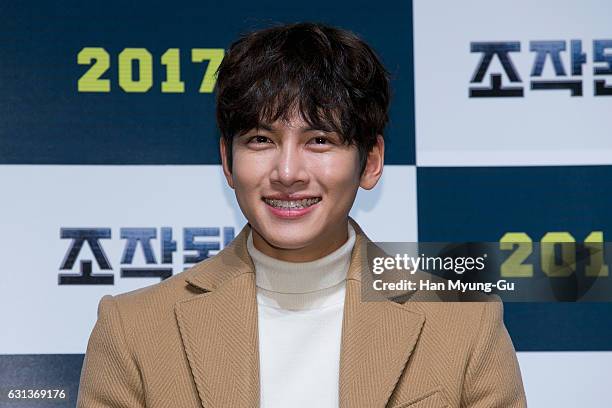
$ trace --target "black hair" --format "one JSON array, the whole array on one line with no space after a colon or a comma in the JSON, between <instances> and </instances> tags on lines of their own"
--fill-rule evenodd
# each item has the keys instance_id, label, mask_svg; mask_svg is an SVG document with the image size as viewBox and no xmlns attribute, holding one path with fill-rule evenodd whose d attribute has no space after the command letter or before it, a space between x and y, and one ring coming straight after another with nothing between
<instances>
[{"instance_id":1,"label":"black hair","mask_svg":"<svg viewBox=\"0 0 612 408\"><path fill-rule=\"evenodd\" d=\"M232 167L232 144L234 136L243 134L263 123L272 123L279 119L286 120L297 111L311 127L340 134L343 143L356 145L359 152L361 174L364 170L368 154L376 143L376 135L382 135L388 120L388 109L390 94L388 73L372 48L355 34L346 30L318 23L297 23L270 27L244 35L231 45L217 72L216 118L219 129L227 147L226 151L230 172Z\"/></svg>"}]
</instances>

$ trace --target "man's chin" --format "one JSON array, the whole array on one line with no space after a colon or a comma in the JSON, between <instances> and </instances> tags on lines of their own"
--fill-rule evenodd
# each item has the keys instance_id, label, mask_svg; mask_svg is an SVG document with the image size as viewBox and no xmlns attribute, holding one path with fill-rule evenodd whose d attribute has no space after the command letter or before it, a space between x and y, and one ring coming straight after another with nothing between
<instances>
[{"instance_id":1,"label":"man's chin","mask_svg":"<svg viewBox=\"0 0 612 408\"><path fill-rule=\"evenodd\" d=\"M266 236L263 236L264 240L271 246L277 249L291 250L292 249L298 249L306 247L310 241L303 233L298 235L296 234L281 234L272 232Z\"/></svg>"},{"instance_id":2,"label":"man's chin","mask_svg":"<svg viewBox=\"0 0 612 408\"><path fill-rule=\"evenodd\" d=\"M312 241L316 234L309 232L305 225L293 225L289 224L272 222L262 226L263 228L257 230L260 236L272 247L280 249L298 249L309 245L307 244Z\"/></svg>"}]
</instances>

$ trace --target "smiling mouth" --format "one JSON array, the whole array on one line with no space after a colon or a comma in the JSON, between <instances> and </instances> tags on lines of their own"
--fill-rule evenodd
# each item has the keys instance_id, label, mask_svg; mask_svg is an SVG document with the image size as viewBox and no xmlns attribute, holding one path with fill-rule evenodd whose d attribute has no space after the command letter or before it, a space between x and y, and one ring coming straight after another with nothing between
<instances>
[{"instance_id":1,"label":"smiling mouth","mask_svg":"<svg viewBox=\"0 0 612 408\"><path fill-rule=\"evenodd\" d=\"M264 197L263 200L267 204L275 208L284 209L301 209L309 207L321 201L323 199L320 197L316 197L299 200L289 200L269 199Z\"/></svg>"}]
</instances>

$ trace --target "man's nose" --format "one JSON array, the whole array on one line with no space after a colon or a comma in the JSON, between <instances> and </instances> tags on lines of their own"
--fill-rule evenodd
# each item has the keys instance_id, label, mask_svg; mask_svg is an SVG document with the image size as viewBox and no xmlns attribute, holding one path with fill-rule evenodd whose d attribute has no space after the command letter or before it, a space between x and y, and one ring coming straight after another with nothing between
<instances>
[{"instance_id":1,"label":"man's nose","mask_svg":"<svg viewBox=\"0 0 612 408\"><path fill-rule=\"evenodd\" d=\"M285 144L278 152L275 165L272 174L272 181L276 181L286 186L289 186L297 182L307 182L307 173L305 167L305 161L302 153L298 145L292 144Z\"/></svg>"}]
</instances>

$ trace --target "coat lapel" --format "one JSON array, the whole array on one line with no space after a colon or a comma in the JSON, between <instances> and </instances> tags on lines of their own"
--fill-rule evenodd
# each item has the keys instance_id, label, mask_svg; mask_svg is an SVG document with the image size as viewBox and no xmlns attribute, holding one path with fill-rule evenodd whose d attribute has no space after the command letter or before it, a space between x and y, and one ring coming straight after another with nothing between
<instances>
[{"instance_id":1,"label":"coat lapel","mask_svg":"<svg viewBox=\"0 0 612 408\"><path fill-rule=\"evenodd\" d=\"M254 266L246 248L246 240L251 227L247 224L233 241L216 256L196 265L186 280L193 287L205 292L176 303L175 308L180 333L199 396L204 407L259 407L259 353L257 305ZM361 301L362 270L367 264L365 249L369 240L355 221L348 217L356 232L356 239L347 276L341 344L339 390L340 408L385 407L416 343L425 317L419 312L410 310L407 305L390 301L365 302Z\"/></svg>"},{"instance_id":2,"label":"coat lapel","mask_svg":"<svg viewBox=\"0 0 612 408\"><path fill-rule=\"evenodd\" d=\"M378 407L382 408L386 406L394 390L420 335L425 318L421 312L412 309L409 304L396 303L390 300L370 301L362 301L361 296L363 289L372 282L372 274L361 273L368 270L366 250L369 239L352 218L350 220L357 233L356 240L348 273L343 322L339 380L340 408Z\"/></svg>"},{"instance_id":3,"label":"coat lapel","mask_svg":"<svg viewBox=\"0 0 612 408\"><path fill-rule=\"evenodd\" d=\"M205 265L205 270L197 270L186 278L190 285L206 292L175 304L175 311L182 340L200 399L204 407L259 407L259 360L256 291L254 269L246 248L246 240L248 232L248 224L231 244L216 256L196 265L198 269Z\"/></svg>"}]
</instances>

